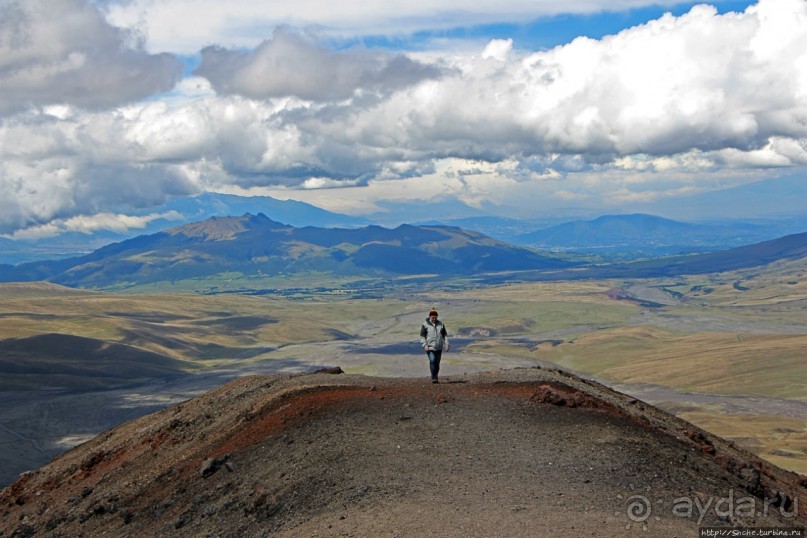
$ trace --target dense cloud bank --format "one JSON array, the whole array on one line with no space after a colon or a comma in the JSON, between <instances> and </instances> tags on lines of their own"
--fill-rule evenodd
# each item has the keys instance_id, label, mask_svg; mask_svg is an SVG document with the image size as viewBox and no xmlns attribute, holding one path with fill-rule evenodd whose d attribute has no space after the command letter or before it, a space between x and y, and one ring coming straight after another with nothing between
<instances>
[{"instance_id":1,"label":"dense cloud bank","mask_svg":"<svg viewBox=\"0 0 807 538\"><path fill-rule=\"evenodd\" d=\"M142 99L156 92L171 89L181 77L182 65L170 54L149 54L144 51L133 34L112 26L93 5L81 0L0 0L0 115L23 111L30 107L52 104L68 104L90 109L106 108Z\"/></svg>"},{"instance_id":2,"label":"dense cloud bank","mask_svg":"<svg viewBox=\"0 0 807 538\"><path fill-rule=\"evenodd\" d=\"M283 26L250 51L211 45L201 51L201 65L171 93L135 102L173 87L178 61L171 54L148 55L131 35L110 25L94 7L76 0L61 0L43 5L0 1L0 91L0 232L9 232L58 218L152 206L170 197L217 189L275 186L291 188L370 184L375 181L412 178L459 162L457 195L484 195L472 177L506 176L527 192L532 184L597 172L598 185L612 177L623 200L655 189L673 194L693 187L697 177L730 169L806 166L807 162L807 3L800 0L765 0L741 13L718 14L714 8L699 5L680 18L670 15L598 40L582 37L548 51L522 51L510 40L493 40L481 51L407 54L362 49L330 50L305 33ZM574 195L558 185L557 197Z\"/></svg>"}]
</instances>

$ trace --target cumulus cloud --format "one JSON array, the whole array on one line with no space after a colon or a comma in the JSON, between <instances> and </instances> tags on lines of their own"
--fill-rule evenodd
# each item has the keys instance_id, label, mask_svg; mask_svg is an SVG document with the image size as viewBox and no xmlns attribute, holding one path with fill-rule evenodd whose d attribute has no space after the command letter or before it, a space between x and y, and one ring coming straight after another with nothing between
<instances>
[{"instance_id":1,"label":"cumulus cloud","mask_svg":"<svg viewBox=\"0 0 807 538\"><path fill-rule=\"evenodd\" d=\"M647 156L646 163L658 157L673 156L653 162L653 171L675 163L704 168L729 159L718 152L729 150L746 154L771 146L771 152L798 156L797 147L770 140L798 140L807 137L807 86L803 85L807 48L807 23L791 24L806 18L807 4L797 0L764 1L741 14L718 15L712 7L698 6L682 17L668 16L599 40L582 38L548 51L515 55L505 42L494 41L481 55L444 58L453 68L439 79L428 79L406 87L381 100L361 100L277 109L264 124L270 126L262 142L267 149L253 171L293 176L293 171L337 178L374 177L386 163L453 158L498 161L514 157L527 161L534 170L570 173L624 165L626 156Z\"/></svg>"},{"instance_id":2,"label":"cumulus cloud","mask_svg":"<svg viewBox=\"0 0 807 538\"><path fill-rule=\"evenodd\" d=\"M144 228L154 221L160 219L176 221L182 221L186 218L174 210L162 213L153 213L145 215L134 215L107 213L100 213L92 215L80 215L66 219L55 219L40 225L18 230L8 236L13 239L25 239L29 240L52 236L67 232L79 232L89 234L98 231L112 231L120 233Z\"/></svg>"},{"instance_id":3,"label":"cumulus cloud","mask_svg":"<svg viewBox=\"0 0 807 538\"><path fill-rule=\"evenodd\" d=\"M231 51L218 47L207 47L202 52L202 63L195 73L208 79L217 92L224 94L236 94L257 99L292 96L314 101L341 100L351 97L359 90L376 93L384 93L428 79L437 77L442 73L439 68L417 62L401 54L364 51L334 52L319 46L302 35L287 28L280 28L275 31L272 39L264 41L252 52Z\"/></svg>"},{"instance_id":4,"label":"cumulus cloud","mask_svg":"<svg viewBox=\"0 0 807 538\"><path fill-rule=\"evenodd\" d=\"M60 219L68 219L77 215L93 215L115 209L122 211L152 207L163 203L173 196L188 195L198 192L183 176L167 168L139 166L101 166L83 163L77 164L67 158L56 158L39 163L27 170L16 163L4 163L0 168L0 233L8 233Z\"/></svg>"},{"instance_id":5,"label":"cumulus cloud","mask_svg":"<svg viewBox=\"0 0 807 538\"><path fill-rule=\"evenodd\" d=\"M379 204L356 193L381 193L413 199L441 187L474 206L486 198L502 205L526 203L524 193L574 200L613 200L614 204L680 195L698 188L693 182L750 167L767 168L807 165L807 6L802 0L764 0L741 13L719 14L710 6L697 6L684 16L665 16L600 40L581 38L546 51L523 52L508 40L496 40L472 53L389 54L366 51L331 51L285 28L253 50L206 48L197 74L166 98L92 112L67 104L16 114L0 124L0 229L5 231L96 212L121 212L108 207L146 207L171 197L206 190L255 193L262 189L299 189L303 198L356 209ZM320 191L345 186L340 193Z\"/></svg>"},{"instance_id":6,"label":"cumulus cloud","mask_svg":"<svg viewBox=\"0 0 807 538\"><path fill-rule=\"evenodd\" d=\"M120 113L82 113L60 109L58 117L40 113L15 116L0 123L0 234L78 215L108 212L112 209L125 210L150 207L162 203L172 196L186 195L198 192L198 187L177 163L161 162L145 154L142 148L130 142L132 125L124 121Z\"/></svg>"},{"instance_id":7,"label":"cumulus cloud","mask_svg":"<svg viewBox=\"0 0 807 538\"><path fill-rule=\"evenodd\" d=\"M500 39L492 39L482 52L482 59L493 58L502 61L506 61L507 58L513 47L513 40L511 39L504 40Z\"/></svg>"},{"instance_id":8,"label":"cumulus cloud","mask_svg":"<svg viewBox=\"0 0 807 538\"><path fill-rule=\"evenodd\" d=\"M591 160L639 153L665 155L697 150L710 151L729 147L744 151L759 149L775 136L798 138L807 137L807 86L803 85L807 46L807 4L798 0L764 1L741 14L718 15L712 7L698 6L682 17L667 16L598 41L581 37L569 44L493 65L477 60L464 60L461 75L419 86L415 91L397 95L365 116L370 124L391 125L381 120L393 109L406 115L407 142L418 140L451 151L492 155L510 152L583 154Z\"/></svg>"},{"instance_id":9,"label":"cumulus cloud","mask_svg":"<svg viewBox=\"0 0 807 538\"><path fill-rule=\"evenodd\" d=\"M151 55L145 52L132 34L111 26L90 0L0 0L0 95L0 115L20 111L32 106L56 104L71 104L89 108L109 107L144 98L156 92L170 90L181 74L181 65L172 54Z\"/></svg>"}]
</instances>

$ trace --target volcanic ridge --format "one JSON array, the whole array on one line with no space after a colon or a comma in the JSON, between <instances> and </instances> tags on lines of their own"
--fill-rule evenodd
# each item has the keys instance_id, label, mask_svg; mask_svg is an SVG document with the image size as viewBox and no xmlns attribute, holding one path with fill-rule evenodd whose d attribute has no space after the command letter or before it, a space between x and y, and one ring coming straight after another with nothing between
<instances>
[{"instance_id":1,"label":"volcanic ridge","mask_svg":"<svg viewBox=\"0 0 807 538\"><path fill-rule=\"evenodd\" d=\"M449 378L438 384L414 378L378 378L344 374L337 368L311 374L242 377L206 394L110 430L60 456L39 470L31 471L0 492L0 537L191 536L449 536L698 536L698 527L804 527L807 520L798 500L807 498L807 478L777 467L728 442L641 401L560 370L536 368L507 370Z\"/></svg>"}]
</instances>

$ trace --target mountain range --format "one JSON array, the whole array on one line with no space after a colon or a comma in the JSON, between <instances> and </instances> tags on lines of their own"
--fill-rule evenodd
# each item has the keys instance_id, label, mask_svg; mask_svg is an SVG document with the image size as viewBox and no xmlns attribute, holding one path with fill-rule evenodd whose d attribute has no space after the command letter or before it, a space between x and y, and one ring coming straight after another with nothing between
<instances>
[{"instance_id":1,"label":"mountain range","mask_svg":"<svg viewBox=\"0 0 807 538\"><path fill-rule=\"evenodd\" d=\"M262 213L270 215L276 221L293 226L344 227L358 227L370 224L370 220L327 211L307 203L291 200L281 200L265 196L242 196L214 193L204 193L190 198L176 198L161 206L134 212L133 216L143 219L142 228L131 228L121 231L105 229L74 231L66 231L56 236L7 239L0 236L0 260L7 264L13 264L72 257L87 253L114 242L120 242L139 235L150 235L175 227L180 224L194 222L211 218L249 213L255 214Z\"/></svg>"},{"instance_id":2,"label":"mountain range","mask_svg":"<svg viewBox=\"0 0 807 538\"><path fill-rule=\"evenodd\" d=\"M766 218L743 217L701 222L684 222L647 214L621 214L603 215L571 208L562 212L537 212L533 215L516 218L491 215L454 201L438 200L414 204L381 204L385 211L362 217L339 214L300 201L280 200L266 196L242 196L214 193L205 193L194 197L173 199L160 206L132 212L126 226L138 221L140 227L111 229L93 223L91 218L81 222L79 231L66 223L60 224L65 229L58 235L38 236L35 230L17 234L14 238L0 237L0 263L15 265L29 262L69 258L84 255L111 243L124 241L139 235L152 235L180 225L216 217L262 213L277 222L296 227L312 226L323 228L357 228L375 224L391 228L405 224L436 226L453 226L475 231L511 244L555 251L596 254L604 261L680 254L741 246L807 230L807 215L803 211ZM123 226L114 219L106 227Z\"/></svg>"},{"instance_id":3,"label":"mountain range","mask_svg":"<svg viewBox=\"0 0 807 538\"><path fill-rule=\"evenodd\" d=\"M402 225L392 229L375 226L348 229L342 228L294 227L276 222L263 215L246 214L240 217L214 218L109 245L84 256L68 259L0 267L0 281L27 281L46 280L65 285L83 287L103 287L126 282L144 283L176 280L234 272L244 275L275 275L311 271L340 276L416 275L421 274L446 275L463 275L502 271L567 268L577 264L555 256L543 255L533 250L504 243L478 233L451 227Z\"/></svg>"},{"instance_id":4,"label":"mountain range","mask_svg":"<svg viewBox=\"0 0 807 538\"><path fill-rule=\"evenodd\" d=\"M357 228L294 227L274 221L262 214L237 217L217 217L108 245L84 256L16 265L0 265L0 282L43 280L70 286L96 288L227 275L257 277L306 273L317 273L334 277L382 277L406 275L430 275L434 277L485 274L494 279L506 279L514 272L523 272L523 278L556 279L646 277L715 272L762 265L773 261L807 256L807 233L795 234L750 245L704 253L656 258L643 261L599 264L506 243L476 232L454 227L401 225L393 229L373 225ZM691 226L645 216L632 217L656 224L667 238L673 229L689 230ZM611 225L624 227L624 219L600 219L608 225L600 225L598 230L607 230ZM636 230L635 242L642 239ZM591 228L578 225L581 231Z\"/></svg>"}]
</instances>

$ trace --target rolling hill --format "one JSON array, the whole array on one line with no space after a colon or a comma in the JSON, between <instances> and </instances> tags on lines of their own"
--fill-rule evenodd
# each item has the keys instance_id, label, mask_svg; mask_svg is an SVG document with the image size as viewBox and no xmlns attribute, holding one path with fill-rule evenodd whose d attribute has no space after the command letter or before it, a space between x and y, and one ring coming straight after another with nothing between
<instances>
[{"instance_id":1,"label":"rolling hill","mask_svg":"<svg viewBox=\"0 0 807 538\"><path fill-rule=\"evenodd\" d=\"M240 217L214 218L109 245L85 256L63 260L22 264L12 268L0 268L0 281L47 281L76 287L103 287L129 282L142 283L177 280L228 273L247 275L275 275L311 271L343 276L411 275L416 274L464 275L488 272L563 268L575 266L572 262L501 242L478 233L450 227L402 225L393 229L374 226L350 229L307 227L297 228L276 222L263 215L246 214Z\"/></svg>"},{"instance_id":2,"label":"rolling hill","mask_svg":"<svg viewBox=\"0 0 807 538\"><path fill-rule=\"evenodd\" d=\"M199 368L191 362L178 360L134 346L126 345L68 334L48 333L22 338L0 339L0 391L9 388L16 390L41 390L48 387L79 389L105 388L134 385L151 379L177 376Z\"/></svg>"}]
</instances>

